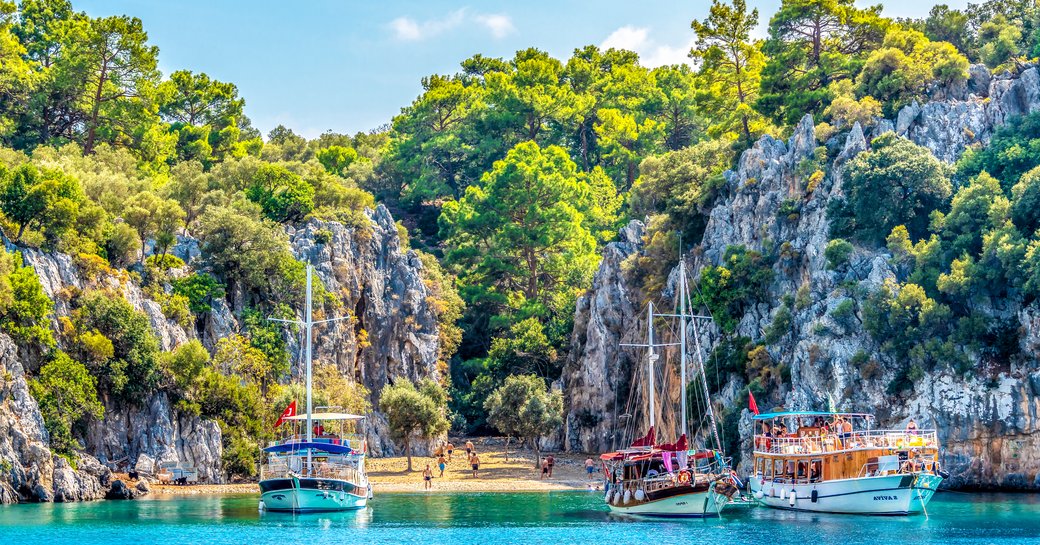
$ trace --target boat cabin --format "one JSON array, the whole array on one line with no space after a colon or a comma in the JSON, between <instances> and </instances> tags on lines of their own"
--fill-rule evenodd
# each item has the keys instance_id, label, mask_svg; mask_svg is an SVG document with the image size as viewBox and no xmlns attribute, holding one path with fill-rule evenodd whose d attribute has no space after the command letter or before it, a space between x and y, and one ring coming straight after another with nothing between
<instances>
[{"instance_id":1,"label":"boat cabin","mask_svg":"<svg viewBox=\"0 0 1040 545\"><path fill-rule=\"evenodd\" d=\"M927 471L939 473L937 436L935 430L919 430L915 428L903 430L872 429L873 415L858 413L814 412L779 412L756 415L753 420L757 429L754 438L754 475L762 480L777 483L807 484L836 480Z\"/></svg>"}]
</instances>

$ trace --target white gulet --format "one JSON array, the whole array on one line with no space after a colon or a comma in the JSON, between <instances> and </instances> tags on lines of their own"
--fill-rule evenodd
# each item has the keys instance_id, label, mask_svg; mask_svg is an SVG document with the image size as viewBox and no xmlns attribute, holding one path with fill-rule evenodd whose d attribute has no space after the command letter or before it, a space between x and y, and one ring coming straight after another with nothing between
<instances>
[{"instance_id":1,"label":"white gulet","mask_svg":"<svg viewBox=\"0 0 1040 545\"><path fill-rule=\"evenodd\" d=\"M365 417L344 413L326 412L314 413L312 397L312 334L314 325L340 320L340 317L314 322L312 312L312 267L308 264L306 272L306 306L303 321L272 319L303 326L305 334L306 414L286 416L290 431L287 437L264 448L266 460L262 466L260 479L261 497L260 508L272 511L307 512L355 510L365 508L372 492L365 471L366 443L361 436L344 434L346 425L354 426Z\"/></svg>"}]
</instances>

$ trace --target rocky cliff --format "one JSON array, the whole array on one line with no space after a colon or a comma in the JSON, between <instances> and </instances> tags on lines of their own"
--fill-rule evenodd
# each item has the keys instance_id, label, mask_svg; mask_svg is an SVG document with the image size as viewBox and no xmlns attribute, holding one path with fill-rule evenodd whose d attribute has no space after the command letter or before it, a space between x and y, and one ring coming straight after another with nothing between
<instances>
[{"instance_id":1,"label":"rocky cliff","mask_svg":"<svg viewBox=\"0 0 1040 545\"><path fill-rule=\"evenodd\" d=\"M333 363L343 372L368 389L372 406L378 410L378 399L383 387L400 378L417 381L423 378L444 379L444 370L438 367L440 345L437 316L423 277L423 264L414 250L402 251L398 229L387 208L380 204L376 209L365 211L371 222L366 227L350 228L338 223L313 220L289 232L292 249L297 258L314 266L317 278L339 302L326 311L350 318L318 327L313 346L315 361ZM385 418L376 409L367 425L368 446L375 455L395 454L395 447L388 439ZM424 452L421 444L416 452Z\"/></svg>"},{"instance_id":2,"label":"rocky cliff","mask_svg":"<svg viewBox=\"0 0 1040 545\"><path fill-rule=\"evenodd\" d=\"M413 381L428 377L441 380L439 324L423 274L423 265L415 251L403 251L396 224L384 206L366 212L370 225L355 227L315 220L287 230L294 256L315 266L316 276L336 302L316 309L316 314L350 317L316 328L314 360L336 364L340 371L369 388L374 407L383 386L403 377ZM126 404L103 398L105 418L88 422L81 439L85 448L72 467L67 459L52 455L39 407L29 392L26 377L39 367L39 355L15 345L8 337L0 334L0 504L21 501L71 501L104 498L109 491L112 476L107 466L148 468L167 463L194 467L207 482L222 482L222 434L217 423L177 411L166 392L158 391L139 404ZM182 327L165 316L159 306L122 270L86 279L71 256L9 245L8 250L21 252L25 263L35 270L45 293L55 302L54 327L59 328L61 319L70 316L69 293L99 286L120 293L136 309L146 315L165 352L198 336L211 351L219 339L239 330L239 325L227 301L215 300L212 311L201 317L198 329ZM375 411L366 428L371 451L377 455L395 453L389 440L384 416ZM205 264L193 238L182 236L173 252L193 266ZM301 339L287 331L292 355L298 354ZM299 369L294 367L294 380L299 380Z\"/></svg>"},{"instance_id":3,"label":"rocky cliff","mask_svg":"<svg viewBox=\"0 0 1040 545\"><path fill-rule=\"evenodd\" d=\"M842 195L844 163L870 146L860 125L826 145L831 151L824 180L809 194L798 187L796 167L818 147L812 118L806 116L786 142L765 136L741 155L735 169L726 173L726 184L711 211L702 241L685 257L695 279L706 265L718 265L727 247L737 245L777 254L773 279L758 303L747 307L735 334L759 340L787 296L799 293L799 303L792 307L791 332L766 348L773 363L790 369L790 381L762 405L799 409L824 409L832 397L839 409L875 412L881 426L901 427L912 416L925 426L936 428L944 445L943 460L952 474L948 484L955 487L1040 488L1040 423L1036 417L1040 401L1040 310L1011 302L991 311L1016 317L1020 327L1023 358L993 380L965 377L940 369L916 382L913 391L898 400L885 393L897 367L862 328L859 315L838 324L831 313L844 301L875 290L888 278L900 278L884 248L858 248L842 271L827 270L824 250L829 239L826 206L831 198ZM618 340L638 334L638 315L645 303L635 287L628 284L618 256L641 252L639 244L627 238L608 248L592 289L578 302L572 354L565 370L567 448L575 450L600 450L619 445L614 423L629 409L641 430L646 425L641 394L628 386L643 379L631 376L631 354L617 348ZM996 128L1011 117L1040 109L1040 78L1035 67L1016 75L990 76L978 67L972 67L972 77L963 88L945 93L945 99L905 107L893 122L881 120L868 134L872 137L891 129L929 150L942 161L953 162L969 144L986 144ZM740 431L744 453L749 451L750 420L746 410L735 406L734 398L746 385L746 378L733 375L716 400L720 407L744 411L733 433ZM869 374L852 362L854 353L864 350L880 365ZM721 336L714 326L701 330L702 344L712 346ZM790 198L800 202L797 214L779 213ZM664 386L666 399L677 399L673 386ZM634 395L630 406L613 402ZM675 404L660 410L675 412Z\"/></svg>"}]
</instances>

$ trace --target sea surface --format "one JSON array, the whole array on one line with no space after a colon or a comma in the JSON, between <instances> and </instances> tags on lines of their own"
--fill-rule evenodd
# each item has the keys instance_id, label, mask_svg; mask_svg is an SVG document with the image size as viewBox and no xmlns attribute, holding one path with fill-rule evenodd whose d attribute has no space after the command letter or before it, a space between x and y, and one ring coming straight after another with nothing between
<instances>
[{"instance_id":1,"label":"sea surface","mask_svg":"<svg viewBox=\"0 0 1040 545\"><path fill-rule=\"evenodd\" d=\"M378 494L368 509L358 512L298 515L258 512L258 497L249 495L151 497L134 501L108 501L68 504L28 504L0 507L0 545L221 544L276 545L365 544L399 543L473 545L565 543L608 545L652 544L859 545L1040 543L1040 495L1016 495L941 493L928 505L929 517L871 517L809 514L779 511L762 508L729 508L721 519L693 520L640 520L609 516L599 493L587 492Z\"/></svg>"}]
</instances>

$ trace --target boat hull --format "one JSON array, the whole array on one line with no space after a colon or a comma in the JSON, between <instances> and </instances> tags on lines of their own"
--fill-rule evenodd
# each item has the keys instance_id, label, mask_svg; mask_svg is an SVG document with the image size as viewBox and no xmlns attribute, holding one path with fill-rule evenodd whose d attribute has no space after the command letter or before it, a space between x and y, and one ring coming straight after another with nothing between
<instances>
[{"instance_id":1,"label":"boat hull","mask_svg":"<svg viewBox=\"0 0 1040 545\"><path fill-rule=\"evenodd\" d=\"M709 490L690 492L644 502L618 505L607 503L612 513L627 515L649 517L682 518L694 518L717 517L727 502L726 497Z\"/></svg>"},{"instance_id":2,"label":"boat hull","mask_svg":"<svg viewBox=\"0 0 1040 545\"><path fill-rule=\"evenodd\" d=\"M362 488L348 481L332 479L301 479L280 478L261 481L261 500L265 510L280 512L317 512L342 511L363 509L367 506L368 494L367 486Z\"/></svg>"},{"instance_id":3,"label":"boat hull","mask_svg":"<svg viewBox=\"0 0 1040 545\"><path fill-rule=\"evenodd\" d=\"M776 483L756 477L751 478L749 484L753 497L763 505L778 509L827 513L875 515L909 515L923 512L943 478L930 474L899 474L895 475L867 477L804 484ZM812 500L815 489L816 500ZM793 502L791 497L792 489L794 493Z\"/></svg>"}]
</instances>

